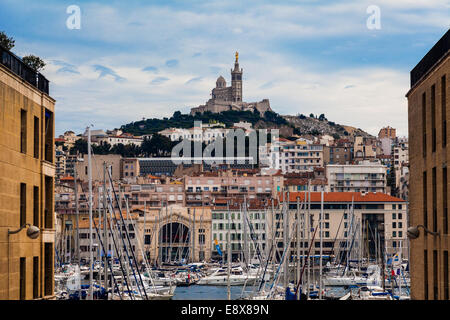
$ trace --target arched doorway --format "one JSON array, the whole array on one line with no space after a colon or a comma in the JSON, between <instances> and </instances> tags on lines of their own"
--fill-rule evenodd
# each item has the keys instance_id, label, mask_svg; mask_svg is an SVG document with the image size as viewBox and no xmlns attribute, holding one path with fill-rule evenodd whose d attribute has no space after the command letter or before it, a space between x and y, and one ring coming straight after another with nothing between
<instances>
[{"instance_id":1,"label":"arched doorway","mask_svg":"<svg viewBox=\"0 0 450 320\"><path fill-rule=\"evenodd\" d=\"M160 230L160 234L159 245L161 249L161 262L179 262L183 260L187 260L189 256L190 239L190 229L185 225L181 223L177 222L172 222L166 224L162 226Z\"/></svg>"}]
</instances>

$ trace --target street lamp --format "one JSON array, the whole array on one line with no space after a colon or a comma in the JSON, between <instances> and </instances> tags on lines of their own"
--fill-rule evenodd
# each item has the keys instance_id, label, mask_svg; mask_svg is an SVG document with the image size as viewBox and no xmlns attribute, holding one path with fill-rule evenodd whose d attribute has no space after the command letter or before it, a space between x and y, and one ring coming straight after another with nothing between
<instances>
[{"instance_id":1,"label":"street lamp","mask_svg":"<svg viewBox=\"0 0 450 320\"><path fill-rule=\"evenodd\" d=\"M27 236L32 239L35 239L39 237L40 233L40 229L37 227L28 223L26 223L18 229L13 231L12 231L8 229L8 235L13 234L15 234L19 232L27 226L29 226L29 228L27 230Z\"/></svg>"},{"instance_id":2,"label":"street lamp","mask_svg":"<svg viewBox=\"0 0 450 320\"><path fill-rule=\"evenodd\" d=\"M420 233L419 227L422 227L427 235L429 233L435 236L439 236L440 234L439 232L435 232L431 231L424 226L422 225L418 225L416 226L408 227L407 234L410 239L415 239L419 237Z\"/></svg>"},{"instance_id":3,"label":"street lamp","mask_svg":"<svg viewBox=\"0 0 450 320\"><path fill-rule=\"evenodd\" d=\"M10 290L9 285L10 281L9 276L10 278L10 257L11 247L10 249L11 244L10 239L10 235L18 233L22 230L27 226L28 226L27 232L27 236L32 239L36 239L39 237L40 233L40 229L37 227L28 223L26 223L18 229L13 231L9 229L8 230L8 300L9 298Z\"/></svg>"}]
</instances>

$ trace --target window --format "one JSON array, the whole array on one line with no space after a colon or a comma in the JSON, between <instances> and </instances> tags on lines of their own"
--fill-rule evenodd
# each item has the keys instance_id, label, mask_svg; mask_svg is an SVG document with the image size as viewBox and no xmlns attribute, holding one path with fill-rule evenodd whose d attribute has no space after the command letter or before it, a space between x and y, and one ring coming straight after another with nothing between
<instances>
[{"instance_id":1,"label":"window","mask_svg":"<svg viewBox=\"0 0 450 320\"><path fill-rule=\"evenodd\" d=\"M449 263L448 255L448 251L446 250L444 251L443 252L443 261L444 285L444 300L449 300L449 276L448 261Z\"/></svg>"},{"instance_id":2,"label":"window","mask_svg":"<svg viewBox=\"0 0 450 320\"><path fill-rule=\"evenodd\" d=\"M34 119L34 157L37 159L39 159L39 118L35 116Z\"/></svg>"},{"instance_id":3,"label":"window","mask_svg":"<svg viewBox=\"0 0 450 320\"><path fill-rule=\"evenodd\" d=\"M45 176L44 182L45 184L45 223L45 228L50 229L54 228L53 219L53 203L52 199L53 195L53 178L51 177Z\"/></svg>"},{"instance_id":4,"label":"window","mask_svg":"<svg viewBox=\"0 0 450 320\"><path fill-rule=\"evenodd\" d=\"M22 153L26 153L27 149L26 138L27 140L27 111L22 109L21 110L21 114L20 141L20 152Z\"/></svg>"},{"instance_id":5,"label":"window","mask_svg":"<svg viewBox=\"0 0 450 320\"><path fill-rule=\"evenodd\" d=\"M392 233L392 237L396 237L397 236L396 231L393 231Z\"/></svg>"},{"instance_id":6,"label":"window","mask_svg":"<svg viewBox=\"0 0 450 320\"><path fill-rule=\"evenodd\" d=\"M437 250L433 250L433 298L434 300L438 300L438 267L437 262L438 264L437 254Z\"/></svg>"},{"instance_id":7,"label":"window","mask_svg":"<svg viewBox=\"0 0 450 320\"><path fill-rule=\"evenodd\" d=\"M422 95L422 147L423 157L426 157L426 95L425 91Z\"/></svg>"},{"instance_id":8,"label":"window","mask_svg":"<svg viewBox=\"0 0 450 320\"><path fill-rule=\"evenodd\" d=\"M437 193L436 180L436 167L433 167L432 170L432 201L433 223L433 231L436 232L437 232L437 196L436 191Z\"/></svg>"},{"instance_id":9,"label":"window","mask_svg":"<svg viewBox=\"0 0 450 320\"><path fill-rule=\"evenodd\" d=\"M435 152L436 150L436 113L435 94L435 85L432 85L431 88L431 123L432 133L431 131L432 137L432 152Z\"/></svg>"},{"instance_id":10,"label":"window","mask_svg":"<svg viewBox=\"0 0 450 320\"><path fill-rule=\"evenodd\" d=\"M396 213L392 213L392 219L396 219Z\"/></svg>"},{"instance_id":11,"label":"window","mask_svg":"<svg viewBox=\"0 0 450 320\"><path fill-rule=\"evenodd\" d=\"M425 170L423 173L423 177L422 181L423 181L422 187L423 193L423 223L426 228L428 227L428 223L427 204L427 187L428 189L427 182L427 174Z\"/></svg>"},{"instance_id":12,"label":"window","mask_svg":"<svg viewBox=\"0 0 450 320\"><path fill-rule=\"evenodd\" d=\"M20 226L23 226L26 222L26 184L24 183L20 183Z\"/></svg>"},{"instance_id":13,"label":"window","mask_svg":"<svg viewBox=\"0 0 450 320\"><path fill-rule=\"evenodd\" d=\"M33 257L33 299L37 299L39 296L39 257L35 256L37 257Z\"/></svg>"},{"instance_id":14,"label":"window","mask_svg":"<svg viewBox=\"0 0 450 320\"><path fill-rule=\"evenodd\" d=\"M34 186L33 189L33 225L39 227L40 223L39 225L39 188L38 186Z\"/></svg>"},{"instance_id":15,"label":"window","mask_svg":"<svg viewBox=\"0 0 450 320\"><path fill-rule=\"evenodd\" d=\"M447 200L448 196L448 184L447 171L447 167L446 167L442 169L443 181L443 187L442 191L443 205L443 232L444 234L448 234L448 204Z\"/></svg>"},{"instance_id":16,"label":"window","mask_svg":"<svg viewBox=\"0 0 450 320\"><path fill-rule=\"evenodd\" d=\"M396 228L396 222L393 222L392 225L393 228Z\"/></svg>"},{"instance_id":17,"label":"window","mask_svg":"<svg viewBox=\"0 0 450 320\"><path fill-rule=\"evenodd\" d=\"M53 163L54 144L53 139L54 135L53 130L54 125L53 124L53 113L45 108L45 133L44 131L45 137L45 160Z\"/></svg>"},{"instance_id":18,"label":"window","mask_svg":"<svg viewBox=\"0 0 450 320\"><path fill-rule=\"evenodd\" d=\"M20 257L20 278L19 282L20 288L19 299L21 300L25 300L26 298L26 258L24 257Z\"/></svg>"},{"instance_id":19,"label":"window","mask_svg":"<svg viewBox=\"0 0 450 320\"><path fill-rule=\"evenodd\" d=\"M424 274L424 300L428 300L428 259L427 250L424 250Z\"/></svg>"},{"instance_id":20,"label":"window","mask_svg":"<svg viewBox=\"0 0 450 320\"><path fill-rule=\"evenodd\" d=\"M446 77L444 74L441 79L441 113L442 125L441 123L442 131L442 147L446 147L447 136L446 119Z\"/></svg>"}]
</instances>

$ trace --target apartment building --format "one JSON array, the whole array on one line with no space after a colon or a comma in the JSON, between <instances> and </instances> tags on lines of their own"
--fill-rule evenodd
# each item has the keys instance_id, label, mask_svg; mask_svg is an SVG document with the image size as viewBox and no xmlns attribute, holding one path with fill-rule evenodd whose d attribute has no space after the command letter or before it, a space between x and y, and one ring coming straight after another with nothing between
<instances>
[{"instance_id":1,"label":"apartment building","mask_svg":"<svg viewBox=\"0 0 450 320\"><path fill-rule=\"evenodd\" d=\"M358 231L363 241L354 242L355 247L360 245L364 257L370 256L375 259L376 253L376 247L375 240L379 240L379 242L389 255L402 252L402 257L407 257L408 252L407 229L407 208L404 200L386 194L378 193L348 192L323 192L323 209L322 230L320 230L321 198L321 192L310 192L310 207L305 209L305 192L291 192L288 199L286 195L280 195L281 206L284 198L290 207L286 217L288 225L287 239L298 231L293 228L298 215L300 221L300 249L302 254L306 254L308 247L308 238L313 242L311 254L320 255L320 236L322 236L323 255L338 255L344 252L349 239L353 239ZM284 246L284 223L285 215L278 207L273 215L269 215L267 223L274 228L277 245L278 257L281 257ZM291 256L296 254L296 241L295 236L291 246ZM307 231L310 226L312 231L308 236ZM311 217L308 223L308 210ZM301 205L297 211L297 204Z\"/></svg>"},{"instance_id":2,"label":"apartment building","mask_svg":"<svg viewBox=\"0 0 450 320\"><path fill-rule=\"evenodd\" d=\"M420 236L411 240L411 298L423 300L449 300L449 252L450 246L448 210L449 197L448 186L448 160L450 156L448 123L449 117L450 39L450 29L431 49L415 67L411 72L411 87L406 96L408 100L409 146L410 182L409 196L410 202L410 226L420 226Z\"/></svg>"},{"instance_id":3,"label":"apartment building","mask_svg":"<svg viewBox=\"0 0 450 320\"><path fill-rule=\"evenodd\" d=\"M285 173L308 171L313 171L317 167L323 167L323 153L324 148L323 145L310 143L299 139L299 140L280 143L280 168L284 174Z\"/></svg>"},{"instance_id":4,"label":"apartment building","mask_svg":"<svg viewBox=\"0 0 450 320\"><path fill-rule=\"evenodd\" d=\"M0 186L0 300L54 299L54 239L55 235L54 198L53 194L55 173L54 138L54 122L55 100L49 96L49 82L43 75L32 70L17 56L0 46ZM32 226L39 228L39 234L28 236L28 232L33 230Z\"/></svg>"},{"instance_id":5,"label":"apartment building","mask_svg":"<svg viewBox=\"0 0 450 320\"><path fill-rule=\"evenodd\" d=\"M275 196L277 192L283 190L283 178L281 174L267 175L259 175L255 169L252 174L250 169L246 171L250 173L242 172L238 170L227 170L229 171L205 172L198 175L184 177L184 184L186 196L186 206L199 206L203 205L208 206L213 205L215 199L224 198L242 198L253 199L258 198L263 199L267 199Z\"/></svg>"},{"instance_id":6,"label":"apartment building","mask_svg":"<svg viewBox=\"0 0 450 320\"><path fill-rule=\"evenodd\" d=\"M340 139L333 144L327 145L329 146L324 146L324 165L333 164L340 164L344 165L347 164L351 164L353 159L353 143L348 140Z\"/></svg>"},{"instance_id":7,"label":"apartment building","mask_svg":"<svg viewBox=\"0 0 450 320\"><path fill-rule=\"evenodd\" d=\"M326 168L326 174L330 192L372 192L387 193L387 185L386 166L382 165L379 161L370 161L366 160L354 165L328 165Z\"/></svg>"},{"instance_id":8,"label":"apartment building","mask_svg":"<svg viewBox=\"0 0 450 320\"><path fill-rule=\"evenodd\" d=\"M372 159L376 157L377 153L376 154L377 146L377 140L373 138L371 138L360 136L356 136L354 140L353 155L354 160L357 161L368 159Z\"/></svg>"},{"instance_id":9,"label":"apartment building","mask_svg":"<svg viewBox=\"0 0 450 320\"><path fill-rule=\"evenodd\" d=\"M236 199L230 199L229 201L225 200L217 201L211 209L211 221L212 225L211 238L211 246L212 258L219 259L225 259L228 255L228 244L230 244L232 260L248 261L252 261L258 260L258 255L265 253L267 246L267 233L268 231L266 221L268 203L255 199L246 202ZM223 255L220 255L215 244L216 239ZM230 233L230 241L228 241L228 230Z\"/></svg>"},{"instance_id":10,"label":"apartment building","mask_svg":"<svg viewBox=\"0 0 450 320\"><path fill-rule=\"evenodd\" d=\"M396 129L389 126L388 126L379 130L378 137L378 139L388 138L393 139L397 138L396 137Z\"/></svg>"},{"instance_id":11,"label":"apartment building","mask_svg":"<svg viewBox=\"0 0 450 320\"><path fill-rule=\"evenodd\" d=\"M121 155L115 154L110 154L106 155L91 155L92 173L92 181L104 181L103 167L103 163L106 162L107 166L110 166L110 170L111 174L113 180L119 180L122 176L121 168L122 170L122 159ZM88 156L89 155L85 154L79 157L75 164L75 168L77 172L77 177L82 181L88 181Z\"/></svg>"}]
</instances>

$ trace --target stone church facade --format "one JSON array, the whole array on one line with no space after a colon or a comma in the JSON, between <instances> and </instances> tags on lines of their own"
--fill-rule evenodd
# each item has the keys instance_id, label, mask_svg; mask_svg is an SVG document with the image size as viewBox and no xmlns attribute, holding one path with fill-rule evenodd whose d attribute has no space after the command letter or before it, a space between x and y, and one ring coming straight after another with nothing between
<instances>
[{"instance_id":1,"label":"stone church facade","mask_svg":"<svg viewBox=\"0 0 450 320\"><path fill-rule=\"evenodd\" d=\"M268 99L264 99L259 102L254 102L248 103L242 101L243 97L242 90L243 92L243 85L242 81L243 69L239 69L238 54L236 51L236 57L234 69L231 69L231 86L227 87L226 80L221 75L216 82L216 87L212 89L211 98L207 101L205 105L201 105L198 107L191 109L191 115L198 113L204 113L205 111L209 111L213 113L218 113L229 110L244 111L251 111L258 110L262 115L267 111L272 111L270 107L270 103Z\"/></svg>"}]
</instances>

